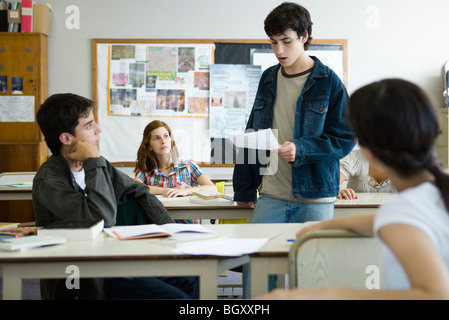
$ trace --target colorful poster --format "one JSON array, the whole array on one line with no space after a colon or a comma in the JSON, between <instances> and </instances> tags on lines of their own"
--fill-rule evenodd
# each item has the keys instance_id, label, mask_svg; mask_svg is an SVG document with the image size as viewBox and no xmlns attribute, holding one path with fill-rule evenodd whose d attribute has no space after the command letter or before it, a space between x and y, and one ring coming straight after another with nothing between
<instances>
[{"instance_id":1,"label":"colorful poster","mask_svg":"<svg viewBox=\"0 0 449 320\"><path fill-rule=\"evenodd\" d=\"M209 113L209 67L212 63L214 44L208 44L141 44L139 45L113 45L111 49L111 57L108 63L110 77L109 82L109 93L108 116L172 116L207 117Z\"/></svg>"},{"instance_id":2,"label":"colorful poster","mask_svg":"<svg viewBox=\"0 0 449 320\"><path fill-rule=\"evenodd\" d=\"M244 133L247 121L253 105L261 74L261 67L253 65L214 64L210 66L210 113L209 118L210 138L226 138L229 134Z\"/></svg>"}]
</instances>

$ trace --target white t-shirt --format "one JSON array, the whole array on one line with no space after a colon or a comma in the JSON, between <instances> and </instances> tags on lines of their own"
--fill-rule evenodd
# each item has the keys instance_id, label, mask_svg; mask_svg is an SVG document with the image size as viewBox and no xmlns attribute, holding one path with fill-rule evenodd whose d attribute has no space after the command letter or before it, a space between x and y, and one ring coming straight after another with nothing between
<instances>
[{"instance_id":1,"label":"white t-shirt","mask_svg":"<svg viewBox=\"0 0 449 320\"><path fill-rule=\"evenodd\" d=\"M72 172L74 176L75 180L79 186L83 189L87 188L86 187L85 180L85 172L83 168L81 171L77 172Z\"/></svg>"},{"instance_id":2,"label":"white t-shirt","mask_svg":"<svg viewBox=\"0 0 449 320\"><path fill-rule=\"evenodd\" d=\"M445 207L444 203L439 190L431 183L427 182L418 186L399 193L390 199L379 208L374 220L374 233L378 238L378 230L384 226L391 224L407 224L418 228L427 234L435 247L442 257L449 269L449 214ZM388 289L410 289L410 284L407 275L399 262L386 245L381 241L382 252L383 274L385 284Z\"/></svg>"},{"instance_id":3,"label":"white t-shirt","mask_svg":"<svg viewBox=\"0 0 449 320\"><path fill-rule=\"evenodd\" d=\"M340 170L347 178L347 188L351 188L356 192L396 192L395 188L391 184L390 180L388 179L384 181L379 184L376 180L369 176L369 163L363 156L360 150L355 150L350 152L347 156L340 160Z\"/></svg>"}]
</instances>

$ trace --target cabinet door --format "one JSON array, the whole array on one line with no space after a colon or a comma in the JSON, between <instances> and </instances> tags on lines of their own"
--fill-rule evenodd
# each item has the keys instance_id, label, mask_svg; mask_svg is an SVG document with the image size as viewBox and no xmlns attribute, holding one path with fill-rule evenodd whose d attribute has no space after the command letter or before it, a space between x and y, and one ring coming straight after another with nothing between
<instances>
[{"instance_id":1,"label":"cabinet door","mask_svg":"<svg viewBox=\"0 0 449 320\"><path fill-rule=\"evenodd\" d=\"M12 84L13 78L18 78L23 80L23 96L34 96L35 104L35 111L41 102L41 98L39 89L40 83L40 50L41 45L39 36L20 36L0 35L0 75L7 75L7 81L8 85L7 92L0 95L5 96L14 96L12 93ZM0 142L37 142L39 139L39 132L37 124L34 120L33 122L1 122L0 138Z\"/></svg>"},{"instance_id":2,"label":"cabinet door","mask_svg":"<svg viewBox=\"0 0 449 320\"><path fill-rule=\"evenodd\" d=\"M0 76L7 76L7 92L0 92L0 98L11 96L34 96L34 116L40 105L48 96L47 77L47 36L37 33L0 33ZM47 148L34 117L34 121L24 122L19 121L15 122L7 121L0 122L0 172L14 172L37 171L39 167L46 159L48 155ZM35 220L31 201L0 201L0 221L9 221L26 222ZM13 94L12 89L13 78L21 78L23 83L22 93Z\"/></svg>"}]
</instances>

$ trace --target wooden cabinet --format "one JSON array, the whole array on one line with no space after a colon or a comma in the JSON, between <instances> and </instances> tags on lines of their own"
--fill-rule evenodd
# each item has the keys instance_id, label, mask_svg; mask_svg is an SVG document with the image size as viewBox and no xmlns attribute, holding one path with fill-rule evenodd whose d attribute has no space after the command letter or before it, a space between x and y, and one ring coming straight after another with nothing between
<instances>
[{"instance_id":1,"label":"wooden cabinet","mask_svg":"<svg viewBox=\"0 0 449 320\"><path fill-rule=\"evenodd\" d=\"M48 71L47 36L40 33L12 33L0 32L0 79L7 80L6 92L0 91L1 106L6 109L11 108L7 101L10 97L29 96L34 96L34 119L27 119L14 122L14 116L10 119L3 119L0 123L0 172L15 172L36 171L39 167L48 158L48 149L35 119L35 113L48 96ZM34 221L31 201L0 201L0 221ZM20 80L23 85L21 93L13 94L13 80Z\"/></svg>"}]
</instances>

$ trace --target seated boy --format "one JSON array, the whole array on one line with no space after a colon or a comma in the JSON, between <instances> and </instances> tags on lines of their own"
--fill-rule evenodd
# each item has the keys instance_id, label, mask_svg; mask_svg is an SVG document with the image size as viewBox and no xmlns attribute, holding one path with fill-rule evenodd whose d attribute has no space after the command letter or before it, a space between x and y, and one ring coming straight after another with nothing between
<instances>
[{"instance_id":1,"label":"seated boy","mask_svg":"<svg viewBox=\"0 0 449 320\"><path fill-rule=\"evenodd\" d=\"M117 205L134 198L140 205L148 223L161 224L173 222L166 210L157 198L149 193L147 186L136 181L114 167L104 158L100 156L98 148L101 130L93 117L94 104L92 100L73 94L53 94L40 107L37 113L37 122L53 155L39 169L33 181L33 205L37 226L45 226L54 221L85 221L94 222L103 219L106 228L116 224ZM130 278L80 279L80 289L67 290L64 279L55 279L41 280L41 299L180 299L197 298L198 277L175 277L167 278L148 277L144 278Z\"/></svg>"}]
</instances>

